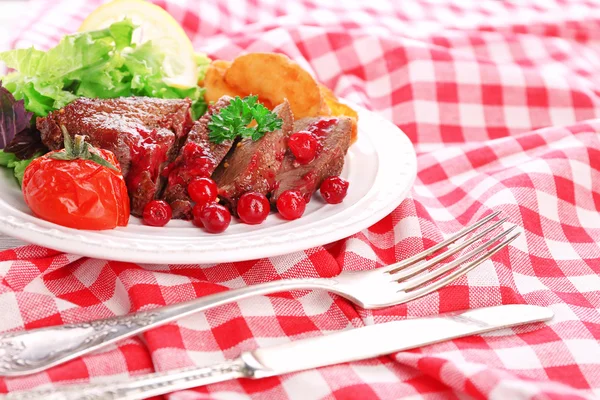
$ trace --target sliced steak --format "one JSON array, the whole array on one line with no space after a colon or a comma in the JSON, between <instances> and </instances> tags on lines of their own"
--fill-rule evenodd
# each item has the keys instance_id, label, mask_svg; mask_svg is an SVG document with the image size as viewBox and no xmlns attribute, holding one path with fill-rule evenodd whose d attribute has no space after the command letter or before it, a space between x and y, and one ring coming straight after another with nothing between
<instances>
[{"instance_id":1,"label":"sliced steak","mask_svg":"<svg viewBox=\"0 0 600 400\"><path fill-rule=\"evenodd\" d=\"M287 147L287 138L292 133L293 125L293 115L289 103L286 101L272 110L283 120L282 129L267 133L260 140L242 139L233 149L212 176L219 188L219 196L235 215L238 198L246 192L251 191L261 193L266 195L275 189L276 181L276 176L280 169Z\"/></svg>"},{"instance_id":2,"label":"sliced steak","mask_svg":"<svg viewBox=\"0 0 600 400\"><path fill-rule=\"evenodd\" d=\"M232 98L228 96L222 96L214 105L210 106L206 114L196 121L189 133L185 144L181 149L177 158L163 171L163 176L168 176L168 181L163 198L171 205L174 219L191 219L193 203L187 192L187 186L195 176L205 176L210 177L214 171L232 147L234 141L228 141L218 144L213 143L209 141L209 131L208 126L213 114L217 113L231 102Z\"/></svg>"},{"instance_id":3,"label":"sliced steak","mask_svg":"<svg viewBox=\"0 0 600 400\"><path fill-rule=\"evenodd\" d=\"M43 143L52 150L63 148L63 138L60 126L64 126L71 136L84 135L89 143L97 147L112 151L117 158L127 182L128 190L131 201L131 211L133 215L140 216L145 205L161 192L165 180L160 178L160 172L176 155L180 144L185 138L192 124L190 110L191 103L190 99L178 100L167 100L152 98L133 97L129 98L105 99L79 98L62 109L52 112L46 117L37 119L37 126L41 133Z\"/></svg>"},{"instance_id":4,"label":"sliced steak","mask_svg":"<svg viewBox=\"0 0 600 400\"><path fill-rule=\"evenodd\" d=\"M286 154L281 169L276 178L277 186L271 196L271 203L275 204L280 194L287 190L295 190L300 192L308 203L312 195L320 186L324 179L330 176L336 176L341 173L344 163L344 158L350 144L352 128L352 118L344 117L335 118L327 117L308 117L295 122L293 132L308 131L313 133L318 139L322 146L314 160L307 164L299 164L289 150Z\"/></svg>"}]
</instances>

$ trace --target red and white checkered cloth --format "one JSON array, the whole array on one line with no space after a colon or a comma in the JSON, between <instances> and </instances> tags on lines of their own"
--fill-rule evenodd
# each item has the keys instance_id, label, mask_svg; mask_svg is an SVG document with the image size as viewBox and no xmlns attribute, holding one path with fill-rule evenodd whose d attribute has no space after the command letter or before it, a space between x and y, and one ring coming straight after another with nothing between
<instances>
[{"instance_id":1,"label":"red and white checkered cloth","mask_svg":"<svg viewBox=\"0 0 600 400\"><path fill-rule=\"evenodd\" d=\"M551 322L464 338L390 356L254 381L244 380L226 382L170 395L170 399L393 399L482 398L505 399L582 399L600 396L600 135L600 4L593 1L541 0L500 2L495 0L449 1L275 0L156 1L180 22L198 49L218 58L231 59L243 51L281 51L300 62L340 96L356 102L392 120L414 141L418 151L419 174L410 196L392 214L370 228L333 245L270 259L217 265L144 265L88 259L31 246L0 253L0 329L5 332L107 317L179 302L222 290L281 278L335 275L342 270L367 269L388 264L418 252L494 210L502 210L511 223L524 227L524 235L489 261L445 289L408 304L374 312L361 310L339 297L322 292L287 293L251 299L195 315L34 376L0 380L0 391L92 381L96 382L197 364L205 365L237 356L241 351L373 323L475 307L517 302L548 306L557 314ZM30 5L12 45L34 44L46 49L64 34L76 30L81 20L100 3L61 0Z\"/></svg>"}]
</instances>

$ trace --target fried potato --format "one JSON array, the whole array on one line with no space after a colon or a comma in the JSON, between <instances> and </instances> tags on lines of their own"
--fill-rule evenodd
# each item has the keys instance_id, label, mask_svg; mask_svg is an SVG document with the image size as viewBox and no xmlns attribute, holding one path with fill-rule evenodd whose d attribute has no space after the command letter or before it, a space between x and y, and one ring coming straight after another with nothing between
<instances>
[{"instance_id":1,"label":"fried potato","mask_svg":"<svg viewBox=\"0 0 600 400\"><path fill-rule=\"evenodd\" d=\"M326 104L327 108L326 110L322 108L322 113L319 115L342 116L346 116L352 118L352 132L351 143L355 142L357 138L357 129L358 115L356 111L350 107L340 102L331 90L323 85L319 83L319 87L323 101Z\"/></svg>"},{"instance_id":2,"label":"fried potato","mask_svg":"<svg viewBox=\"0 0 600 400\"><path fill-rule=\"evenodd\" d=\"M215 102L224 95L228 95L233 97L238 96L244 96L235 89L229 86L225 81L224 77L226 70L230 67L231 62L223 60L214 60L209 66L206 73L203 84L205 91L204 97L207 104Z\"/></svg>"},{"instance_id":3,"label":"fried potato","mask_svg":"<svg viewBox=\"0 0 600 400\"><path fill-rule=\"evenodd\" d=\"M296 119L318 115L321 109L321 95L318 84L309 73L283 54L269 53L251 53L237 57L225 72L224 78L227 85L246 95L258 95L260 101L268 107L280 104L287 98Z\"/></svg>"},{"instance_id":4,"label":"fried potato","mask_svg":"<svg viewBox=\"0 0 600 400\"><path fill-rule=\"evenodd\" d=\"M321 95L324 100L331 101L336 101L338 100L334 93L327 87L319 82L319 88Z\"/></svg>"},{"instance_id":5,"label":"fried potato","mask_svg":"<svg viewBox=\"0 0 600 400\"><path fill-rule=\"evenodd\" d=\"M321 107L319 113L320 116L331 116L331 108L329 107L329 103L332 100L328 100L324 94L322 90L321 92ZM322 85L319 84L320 89Z\"/></svg>"}]
</instances>

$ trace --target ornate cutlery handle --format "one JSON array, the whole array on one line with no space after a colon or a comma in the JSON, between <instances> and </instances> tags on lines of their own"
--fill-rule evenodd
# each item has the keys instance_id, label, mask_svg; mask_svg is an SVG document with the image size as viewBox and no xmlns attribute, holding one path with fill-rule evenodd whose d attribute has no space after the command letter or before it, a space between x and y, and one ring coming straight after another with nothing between
<instances>
[{"instance_id":1,"label":"ornate cutlery handle","mask_svg":"<svg viewBox=\"0 0 600 400\"><path fill-rule=\"evenodd\" d=\"M65 325L11 333L0 335L0 376L19 376L38 372L88 353L106 345L140 333L197 312L253 296L302 289L331 289L337 282L330 279L310 278L308 279L298 279L282 280L225 291L185 302L138 313L78 324Z\"/></svg>"},{"instance_id":2,"label":"ornate cutlery handle","mask_svg":"<svg viewBox=\"0 0 600 400\"><path fill-rule=\"evenodd\" d=\"M185 389L238 378L252 376L252 370L248 368L241 358L206 367L195 367L172 371L151 374L130 378L126 381L98 384L76 385L46 389L10 393L6 396L6 400L30 400L43 398L49 400L137 400Z\"/></svg>"}]
</instances>

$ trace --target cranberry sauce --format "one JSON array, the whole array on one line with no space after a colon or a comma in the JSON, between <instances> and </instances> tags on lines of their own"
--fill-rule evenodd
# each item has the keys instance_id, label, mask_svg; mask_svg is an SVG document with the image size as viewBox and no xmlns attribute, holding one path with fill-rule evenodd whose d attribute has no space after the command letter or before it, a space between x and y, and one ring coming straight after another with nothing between
<instances>
[{"instance_id":1,"label":"cranberry sauce","mask_svg":"<svg viewBox=\"0 0 600 400\"><path fill-rule=\"evenodd\" d=\"M169 144L164 142L155 129L149 132L141 129L137 129L139 136L129 138L133 142L129 145L131 157L131 166L127 178L128 187L130 191L135 191L142 182L147 179L151 180L154 185L157 181L161 165L167 161L167 155L169 148Z\"/></svg>"},{"instance_id":2,"label":"cranberry sauce","mask_svg":"<svg viewBox=\"0 0 600 400\"><path fill-rule=\"evenodd\" d=\"M331 118L329 119L322 119L308 126L305 130L306 130L314 134L317 138L321 138L325 137L332 127L335 126L338 121L338 118Z\"/></svg>"},{"instance_id":3,"label":"cranberry sauce","mask_svg":"<svg viewBox=\"0 0 600 400\"><path fill-rule=\"evenodd\" d=\"M163 172L163 176L168 176L170 185L177 184L186 185L190 183L193 178L198 177L210 177L216 166L214 158L210 152L197 143L192 142L188 142L184 147L181 155L173 162L168 165Z\"/></svg>"}]
</instances>

